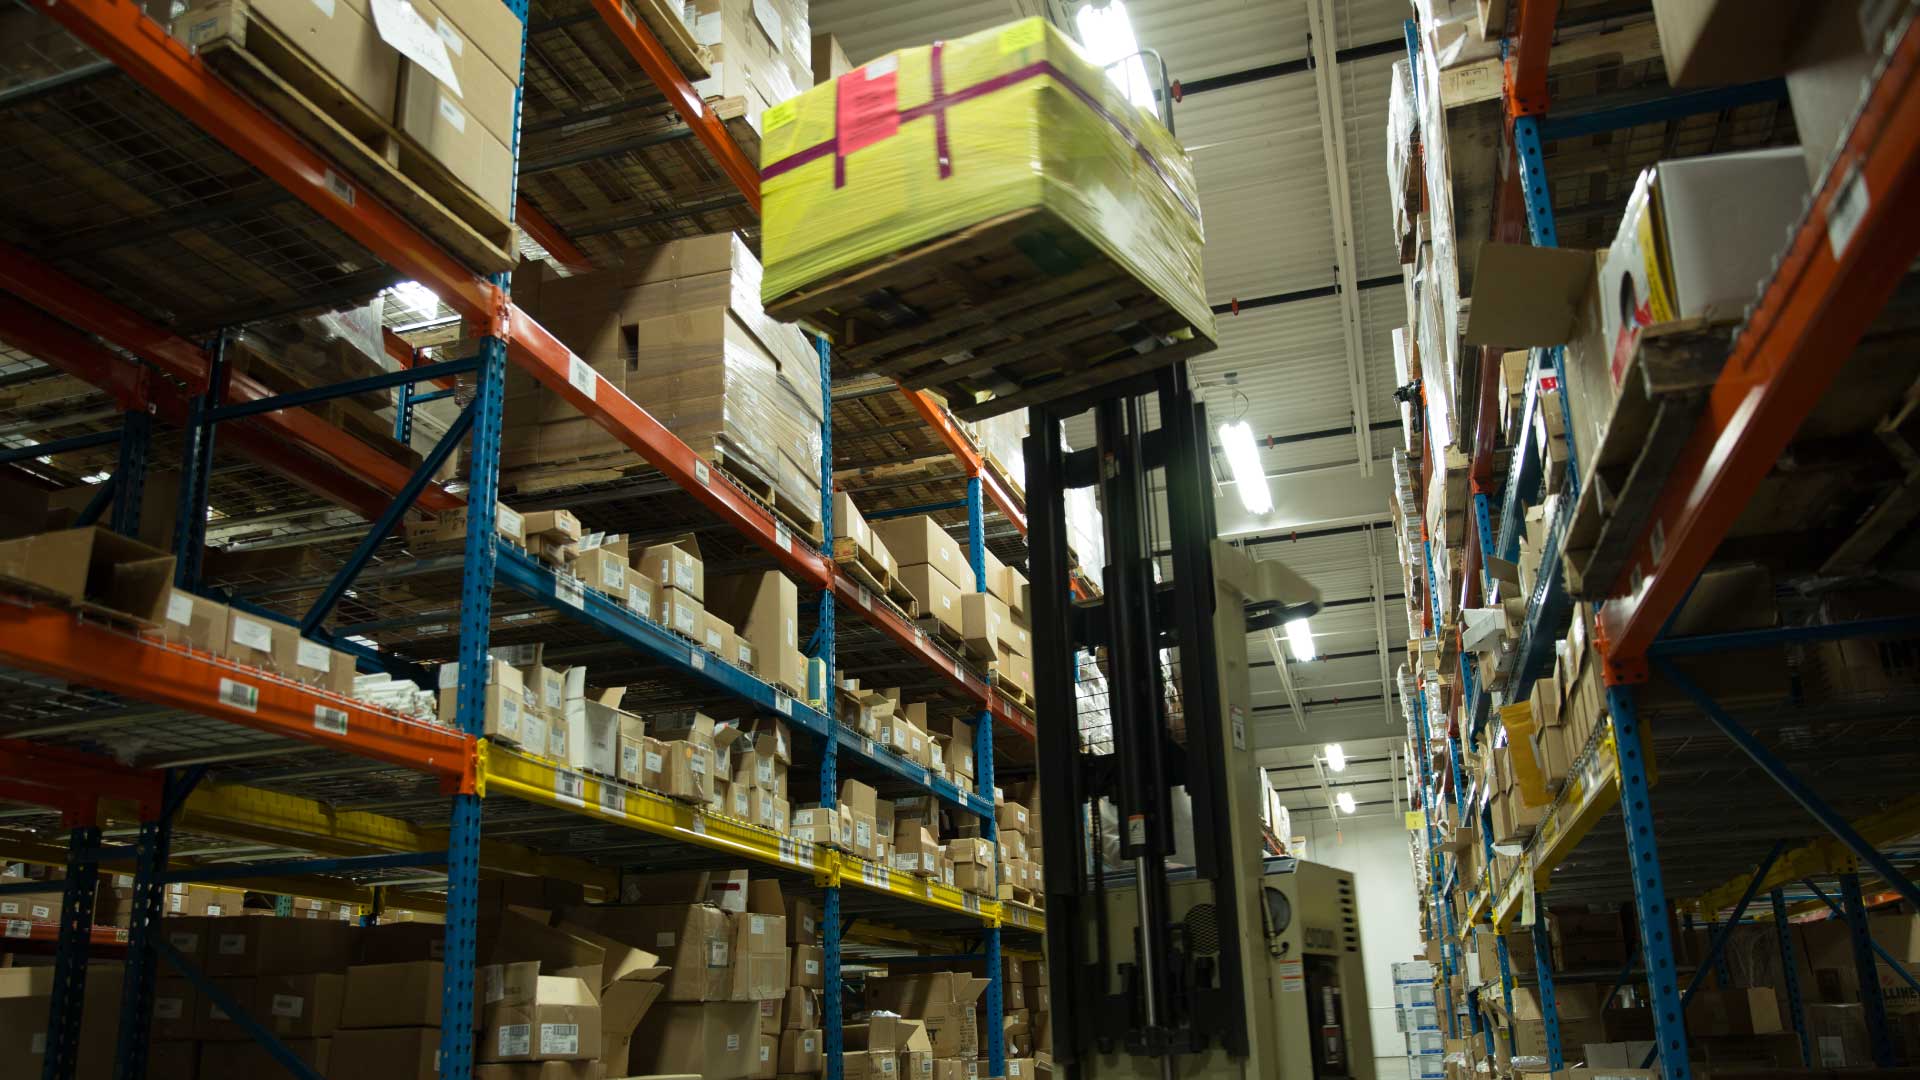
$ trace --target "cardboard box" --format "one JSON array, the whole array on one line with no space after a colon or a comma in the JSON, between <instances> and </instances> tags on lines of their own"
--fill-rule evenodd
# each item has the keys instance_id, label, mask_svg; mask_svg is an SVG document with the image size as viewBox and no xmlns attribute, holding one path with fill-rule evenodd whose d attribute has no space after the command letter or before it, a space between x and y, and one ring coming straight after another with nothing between
<instances>
[{"instance_id":1,"label":"cardboard box","mask_svg":"<svg viewBox=\"0 0 1920 1080\"><path fill-rule=\"evenodd\" d=\"M267 1076L286 1071L285 1067L262 1047L250 1040L231 1042L209 1042L200 1046L198 1075L209 1077L242 1077ZM322 1076L326 1076L330 1067L331 1038L285 1038L280 1041L285 1049ZM152 1080L167 1074L160 1072L158 1062L150 1060L147 1076ZM150 1054L157 1050L161 1044L156 1044Z\"/></svg>"},{"instance_id":2,"label":"cardboard box","mask_svg":"<svg viewBox=\"0 0 1920 1080\"><path fill-rule=\"evenodd\" d=\"M936 567L961 593L974 590L959 587L957 583L973 581L971 567L964 548L940 525L929 516L921 516L887 519L871 523L872 531L880 537L903 571L911 564L924 564Z\"/></svg>"},{"instance_id":3,"label":"cardboard box","mask_svg":"<svg viewBox=\"0 0 1920 1080\"><path fill-rule=\"evenodd\" d=\"M578 977L538 975L530 994L488 1004L482 1016L479 1045L481 1061L592 1060L598 1057L601 1046L600 1008L594 988Z\"/></svg>"},{"instance_id":4,"label":"cardboard box","mask_svg":"<svg viewBox=\"0 0 1920 1080\"><path fill-rule=\"evenodd\" d=\"M574 574L588 587L622 598L626 597L629 572L627 558L624 554L602 547L583 552L574 559L571 569Z\"/></svg>"},{"instance_id":5,"label":"cardboard box","mask_svg":"<svg viewBox=\"0 0 1920 1080\"><path fill-rule=\"evenodd\" d=\"M735 655L734 645L736 638L733 626L710 611L705 611L702 616L699 633L697 640L710 652L723 660L731 661Z\"/></svg>"},{"instance_id":6,"label":"cardboard box","mask_svg":"<svg viewBox=\"0 0 1920 1080\"><path fill-rule=\"evenodd\" d=\"M805 656L798 651L798 589L792 581L774 570L761 573L716 578L708 585L708 604L733 627L737 638L746 640L752 648L754 669L767 681L796 691L806 687Z\"/></svg>"},{"instance_id":7,"label":"cardboard box","mask_svg":"<svg viewBox=\"0 0 1920 1080\"><path fill-rule=\"evenodd\" d=\"M692 639L699 640L705 615L704 609L699 601L677 589L661 589L655 597L656 621L667 628Z\"/></svg>"},{"instance_id":8,"label":"cardboard box","mask_svg":"<svg viewBox=\"0 0 1920 1080\"><path fill-rule=\"evenodd\" d=\"M673 1003L656 1006L642 1022L634 1037L628 1068L633 1075L656 1074L687 1074L722 1077L745 1077L758 1054L758 1007L751 1003Z\"/></svg>"},{"instance_id":9,"label":"cardboard box","mask_svg":"<svg viewBox=\"0 0 1920 1080\"><path fill-rule=\"evenodd\" d=\"M163 641L219 656L226 656L231 610L227 606L183 590L173 589L169 594L160 631Z\"/></svg>"},{"instance_id":10,"label":"cardboard box","mask_svg":"<svg viewBox=\"0 0 1920 1080\"><path fill-rule=\"evenodd\" d=\"M567 918L606 936L656 953L660 964L671 969L662 979L665 987L663 999L670 1002L718 1001L727 998L731 983L733 934L727 913L708 903L682 903L623 906L590 906L568 909Z\"/></svg>"},{"instance_id":11,"label":"cardboard box","mask_svg":"<svg viewBox=\"0 0 1920 1080\"><path fill-rule=\"evenodd\" d=\"M824 988L824 951L820 946L812 944L792 944L791 948L792 966L790 985L810 989L819 990Z\"/></svg>"},{"instance_id":12,"label":"cardboard box","mask_svg":"<svg viewBox=\"0 0 1920 1080\"><path fill-rule=\"evenodd\" d=\"M964 635L961 601L967 591L952 581L933 564L916 563L901 566L898 577L919 603L922 615L935 618L954 635Z\"/></svg>"},{"instance_id":13,"label":"cardboard box","mask_svg":"<svg viewBox=\"0 0 1920 1080\"><path fill-rule=\"evenodd\" d=\"M618 715L616 728L617 764L616 774L619 779L633 785L646 785L645 756L647 752L644 719L628 712Z\"/></svg>"},{"instance_id":14,"label":"cardboard box","mask_svg":"<svg viewBox=\"0 0 1920 1080\"><path fill-rule=\"evenodd\" d=\"M351 954L353 927L336 922L269 918L232 918L213 922L208 940L205 969L209 976L260 975L336 970L345 966Z\"/></svg>"},{"instance_id":15,"label":"cardboard box","mask_svg":"<svg viewBox=\"0 0 1920 1080\"><path fill-rule=\"evenodd\" d=\"M556 1060L554 1061L476 1064L473 1069L474 1080L605 1080L606 1069L600 1060Z\"/></svg>"},{"instance_id":16,"label":"cardboard box","mask_svg":"<svg viewBox=\"0 0 1920 1080\"><path fill-rule=\"evenodd\" d=\"M792 835L798 841L822 845L840 850L852 850L851 830L841 828L843 817L840 810L817 807L804 807L792 813Z\"/></svg>"},{"instance_id":17,"label":"cardboard box","mask_svg":"<svg viewBox=\"0 0 1920 1080\"><path fill-rule=\"evenodd\" d=\"M659 621L657 613L660 588L652 578L636 569L630 568L626 576L627 590L625 602L628 609L641 618L651 621Z\"/></svg>"},{"instance_id":18,"label":"cardboard box","mask_svg":"<svg viewBox=\"0 0 1920 1080\"><path fill-rule=\"evenodd\" d=\"M1622 223L1602 265L1599 295L1620 298L1618 304L1602 303L1604 341L1615 344L1612 377L1618 387L1631 349L1620 348L1621 337L1647 326L1698 316L1736 318L1753 299L1756 283L1769 277L1785 230L1797 219L1809 189L1803 155L1799 148L1781 148L1662 162L1643 172L1630 196Z\"/></svg>"},{"instance_id":19,"label":"cardboard box","mask_svg":"<svg viewBox=\"0 0 1920 1080\"><path fill-rule=\"evenodd\" d=\"M663 588L676 590L695 601L705 602L705 573L696 538L688 534L660 544L651 545L643 550L639 568Z\"/></svg>"},{"instance_id":20,"label":"cardboard box","mask_svg":"<svg viewBox=\"0 0 1920 1080\"><path fill-rule=\"evenodd\" d=\"M812 41L811 65L814 85L830 81L853 69L837 37L831 34L815 34ZM836 510L836 524L841 520ZM792 1070L782 1069L783 1072L812 1070Z\"/></svg>"},{"instance_id":21,"label":"cardboard box","mask_svg":"<svg viewBox=\"0 0 1920 1080\"><path fill-rule=\"evenodd\" d=\"M817 1028L800 1030L788 1030L780 1033L779 1040L778 1072L782 1074L819 1073L823 1067L822 1053L824 1044L821 1030Z\"/></svg>"},{"instance_id":22,"label":"cardboard box","mask_svg":"<svg viewBox=\"0 0 1920 1080\"><path fill-rule=\"evenodd\" d=\"M442 1019L443 964L439 961L413 961L407 962L351 966L347 968L340 1024L342 1028L393 1026L437 1027Z\"/></svg>"},{"instance_id":23,"label":"cardboard box","mask_svg":"<svg viewBox=\"0 0 1920 1080\"><path fill-rule=\"evenodd\" d=\"M1671 86L1688 87L1751 82L1785 75L1791 68L1795 51L1822 4L1822 0L1655 0L1654 9L1661 49Z\"/></svg>"},{"instance_id":24,"label":"cardboard box","mask_svg":"<svg viewBox=\"0 0 1920 1080\"><path fill-rule=\"evenodd\" d=\"M959 972L933 973L868 979L866 987L866 1003L869 1009L881 1009L922 1019L935 1057L978 1057L977 1001L987 986L987 980Z\"/></svg>"},{"instance_id":25,"label":"cardboard box","mask_svg":"<svg viewBox=\"0 0 1920 1080\"><path fill-rule=\"evenodd\" d=\"M258 976L253 981L253 997L250 1007L255 1019L281 1037L289 1039L323 1038L331 1035L339 1024L344 999L345 979L343 975L332 972Z\"/></svg>"},{"instance_id":26,"label":"cardboard box","mask_svg":"<svg viewBox=\"0 0 1920 1080\"><path fill-rule=\"evenodd\" d=\"M438 1080L439 1027L393 1027L338 1030L332 1038L329 1050L328 1080L363 1080L376 1076L387 1080Z\"/></svg>"},{"instance_id":27,"label":"cardboard box","mask_svg":"<svg viewBox=\"0 0 1920 1080\"><path fill-rule=\"evenodd\" d=\"M1010 653L1024 655L1028 650L1023 633L1016 632L1014 621L1004 602L990 594L973 592L964 594L961 603L963 635L968 645L985 655L998 656Z\"/></svg>"},{"instance_id":28,"label":"cardboard box","mask_svg":"<svg viewBox=\"0 0 1920 1080\"><path fill-rule=\"evenodd\" d=\"M245 43L245 18L249 12L273 26L334 81L371 110L384 117L393 108L401 55L381 38L365 1L323 6L302 0L248 0L246 4L219 3L199 6L179 16L172 25L173 36L196 48L228 36Z\"/></svg>"},{"instance_id":29,"label":"cardboard box","mask_svg":"<svg viewBox=\"0 0 1920 1080\"><path fill-rule=\"evenodd\" d=\"M272 668L284 677L344 696L352 694L357 665L354 657L302 636L293 627L287 627L284 632L275 635Z\"/></svg>"},{"instance_id":30,"label":"cardboard box","mask_svg":"<svg viewBox=\"0 0 1920 1080\"><path fill-rule=\"evenodd\" d=\"M1695 1035L1758 1036L1782 1031L1780 1011L1773 990L1769 988L1747 988L1731 990L1696 990L1686 1010L1688 1031Z\"/></svg>"}]
</instances>

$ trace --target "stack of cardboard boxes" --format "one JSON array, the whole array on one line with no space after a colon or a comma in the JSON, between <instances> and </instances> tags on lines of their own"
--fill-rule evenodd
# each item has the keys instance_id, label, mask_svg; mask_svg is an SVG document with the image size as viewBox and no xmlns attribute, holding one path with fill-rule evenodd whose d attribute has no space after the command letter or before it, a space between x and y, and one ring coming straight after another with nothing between
<instances>
[{"instance_id":1,"label":"stack of cardboard boxes","mask_svg":"<svg viewBox=\"0 0 1920 1080\"><path fill-rule=\"evenodd\" d=\"M862 1049L854 1049L850 1028L842 1075L875 1080L890 1076L955 1080L989 1075L986 1063L979 1060L982 1053L979 1000L988 980L959 971L868 978L864 1002L870 1012L890 1014L905 1021L873 1019L862 1034ZM1022 1062L1021 1076L1031 1076L1031 1060ZM1008 1078L1014 1076L1014 1060L1009 1053Z\"/></svg>"},{"instance_id":2,"label":"stack of cardboard boxes","mask_svg":"<svg viewBox=\"0 0 1920 1080\"><path fill-rule=\"evenodd\" d=\"M1029 1067L1023 1074L1032 1076L1029 1059L1040 1059L1051 1055L1051 1026L1049 992L1046 981L1046 965L1044 961L1022 961L1009 958L1003 961L1002 976L1003 1004L1003 1045L1009 1062L1008 1073L1013 1076L1013 1063L1018 1060Z\"/></svg>"},{"instance_id":3,"label":"stack of cardboard boxes","mask_svg":"<svg viewBox=\"0 0 1920 1080\"><path fill-rule=\"evenodd\" d=\"M756 132L761 129L761 113L815 85L814 59L817 39L810 30L808 5L802 0L696 0L687 6L696 13L692 26L694 40L707 47L711 57L710 76L693 87L704 98L744 98L745 116Z\"/></svg>"},{"instance_id":4,"label":"stack of cardboard boxes","mask_svg":"<svg viewBox=\"0 0 1920 1080\"><path fill-rule=\"evenodd\" d=\"M418 0L381 20L366 0L320 5L297 0L202 0L172 21L173 36L197 48L227 38L274 62L275 70L300 84L298 63L276 58L250 19L269 27L277 47L296 50L340 92L376 123L388 124L464 186L503 221L510 220L514 172L513 152L524 27L518 18L494 5ZM349 130L366 130L364 122L348 122Z\"/></svg>"},{"instance_id":5,"label":"stack of cardboard boxes","mask_svg":"<svg viewBox=\"0 0 1920 1080\"><path fill-rule=\"evenodd\" d=\"M1030 588L1024 573L1003 564L989 552L985 553L986 590L976 589L977 580L965 547L930 516L920 515L870 523L871 533L897 563L897 578L918 602L923 626L965 647L976 657L989 661L996 682L1011 688L1017 698L1031 702L1033 690L1031 637L1027 622Z\"/></svg>"},{"instance_id":6,"label":"stack of cardboard boxes","mask_svg":"<svg viewBox=\"0 0 1920 1080\"><path fill-rule=\"evenodd\" d=\"M564 278L548 276L536 263L515 276L514 300L585 362L577 376L625 393L707 461L725 467L737 480L799 523L803 532L817 532L821 508L821 426L823 410L819 355L798 328L769 320L759 303L760 265L742 240L731 234L683 240L630 253L624 266ZM637 463L630 448L526 372L509 371L502 436L502 481L510 488L562 476L580 480L618 477Z\"/></svg>"},{"instance_id":7,"label":"stack of cardboard boxes","mask_svg":"<svg viewBox=\"0 0 1920 1080\"><path fill-rule=\"evenodd\" d=\"M1043 855L1039 826L1040 820L1039 785L1031 779L1006 786L996 803L996 835L999 847L999 899L1034 905L1042 904L1044 898Z\"/></svg>"}]
</instances>

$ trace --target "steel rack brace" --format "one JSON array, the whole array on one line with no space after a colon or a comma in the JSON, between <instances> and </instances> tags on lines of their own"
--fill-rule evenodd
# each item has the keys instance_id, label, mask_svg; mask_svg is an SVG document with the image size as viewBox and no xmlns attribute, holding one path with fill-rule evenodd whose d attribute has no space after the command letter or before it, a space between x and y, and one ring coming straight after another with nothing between
<instances>
[{"instance_id":1,"label":"steel rack brace","mask_svg":"<svg viewBox=\"0 0 1920 1080\"><path fill-rule=\"evenodd\" d=\"M166 944L160 933L165 886L159 881L169 862L172 818L205 774L204 765L181 770L168 770L159 806L141 811L134 877L114 1065L114 1080L145 1080L150 1036L156 959Z\"/></svg>"},{"instance_id":2,"label":"steel rack brace","mask_svg":"<svg viewBox=\"0 0 1920 1080\"><path fill-rule=\"evenodd\" d=\"M1770 891L1769 895L1777 941L1788 1015L1793 1030L1798 1038L1803 1066L1811 1066L1813 1059L1812 1039L1798 978L1792 930L1783 891L1776 887Z\"/></svg>"},{"instance_id":3,"label":"steel rack brace","mask_svg":"<svg viewBox=\"0 0 1920 1080\"><path fill-rule=\"evenodd\" d=\"M1882 1068L1892 1067L1896 1062L1887 1030L1885 1001L1879 983L1875 963L1874 943L1870 934L1858 873L1844 873L1839 876L1842 914L1849 931L1856 968L1860 996L1875 1064Z\"/></svg>"},{"instance_id":4,"label":"steel rack brace","mask_svg":"<svg viewBox=\"0 0 1920 1080\"><path fill-rule=\"evenodd\" d=\"M1680 998L1680 1008L1683 1013L1704 981L1709 970L1714 970L1720 986L1726 988L1725 948L1751 902L1758 893L1760 884L1771 867L1785 849L1786 841L1778 841L1754 873L1747 889L1724 925L1709 924L1710 941L1707 954L1696 968ZM1639 1068L1648 1069L1658 1054L1658 1048L1649 1051Z\"/></svg>"},{"instance_id":5,"label":"steel rack brace","mask_svg":"<svg viewBox=\"0 0 1920 1080\"><path fill-rule=\"evenodd\" d=\"M1530 936L1534 954L1538 985L1537 989L1547 1049L1547 1062L1550 1070L1558 1071L1566 1065L1560 1039L1558 1006L1555 991L1546 910L1543 901L1536 895L1534 902L1534 919Z\"/></svg>"},{"instance_id":6,"label":"steel rack brace","mask_svg":"<svg viewBox=\"0 0 1920 1080\"><path fill-rule=\"evenodd\" d=\"M1620 803L1627 842L1641 952L1645 959L1649 994L1656 1035L1656 1050L1666 1080L1686 1080L1690 1076L1683 1008L1677 986L1672 943L1668 936L1669 914L1650 801L1647 767L1643 759L1637 707L1631 687L1608 686L1607 699L1614 733Z\"/></svg>"},{"instance_id":7,"label":"steel rack brace","mask_svg":"<svg viewBox=\"0 0 1920 1080\"><path fill-rule=\"evenodd\" d=\"M43 1080L73 1080L79 1055L88 959L99 865L93 853L100 847L101 831L97 821L90 819L72 824L69 836L69 851L62 903L42 1071Z\"/></svg>"},{"instance_id":8,"label":"steel rack brace","mask_svg":"<svg viewBox=\"0 0 1920 1080\"><path fill-rule=\"evenodd\" d=\"M151 445L152 414L150 405L128 409L125 413L121 430L117 466L112 478L115 490L110 526L113 531L124 536L136 536L140 533L148 458Z\"/></svg>"},{"instance_id":9,"label":"steel rack brace","mask_svg":"<svg viewBox=\"0 0 1920 1080\"><path fill-rule=\"evenodd\" d=\"M1894 956L1878 942L1870 939L1869 944L1878 959L1917 992L1920 992L1920 979L1898 958ZM1810 879L1804 879L1800 882L1838 918L1845 918L1844 908Z\"/></svg>"},{"instance_id":10,"label":"steel rack brace","mask_svg":"<svg viewBox=\"0 0 1920 1080\"><path fill-rule=\"evenodd\" d=\"M838 878L836 874L827 880L824 890L822 938L823 969L823 1057L826 1080L842 1080L842 1054L844 1046L841 898ZM838 722L836 689L837 683L835 636L836 602L832 588L823 588L818 602L816 655L823 663L823 739L820 784L821 806L835 808L839 784L837 755L844 731ZM831 552L834 546L831 368L830 346L824 336L815 338L819 367L823 410L821 426L822 449L821 472L823 550Z\"/></svg>"},{"instance_id":11,"label":"steel rack brace","mask_svg":"<svg viewBox=\"0 0 1920 1080\"><path fill-rule=\"evenodd\" d=\"M98 447L116 443L122 438L122 430L109 430L0 450L0 465L28 462L39 458Z\"/></svg>"},{"instance_id":12,"label":"steel rack brace","mask_svg":"<svg viewBox=\"0 0 1920 1080\"><path fill-rule=\"evenodd\" d=\"M1664 658L1656 658L1653 663L1665 679L1687 697L1736 745L1828 831L1910 903L1920 907L1920 888L1894 865L1780 761L1767 747L1749 733L1708 695Z\"/></svg>"},{"instance_id":13,"label":"steel rack brace","mask_svg":"<svg viewBox=\"0 0 1920 1080\"><path fill-rule=\"evenodd\" d=\"M269 1054L281 1068L285 1069L297 1080L326 1080L316 1070L296 1055L270 1030L260 1023L256 1017L167 941L162 937L156 943L160 956L193 985L197 993L223 1012L253 1041ZM443 1060L441 1076L448 1076Z\"/></svg>"}]
</instances>

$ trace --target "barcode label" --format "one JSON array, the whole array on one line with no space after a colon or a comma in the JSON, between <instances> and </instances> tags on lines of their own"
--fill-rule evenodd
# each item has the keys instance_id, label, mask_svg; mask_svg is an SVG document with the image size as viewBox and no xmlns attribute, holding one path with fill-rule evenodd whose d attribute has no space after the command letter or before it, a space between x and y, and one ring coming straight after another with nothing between
<instances>
[{"instance_id":1,"label":"barcode label","mask_svg":"<svg viewBox=\"0 0 1920 1080\"><path fill-rule=\"evenodd\" d=\"M871 609L872 603L872 598L870 590L866 586L862 585L858 587L857 598L860 605L865 609Z\"/></svg>"},{"instance_id":2,"label":"barcode label","mask_svg":"<svg viewBox=\"0 0 1920 1080\"><path fill-rule=\"evenodd\" d=\"M556 573L555 595L558 600L576 609L584 609L585 589L583 581L574 575L563 573Z\"/></svg>"},{"instance_id":3,"label":"barcode label","mask_svg":"<svg viewBox=\"0 0 1920 1080\"><path fill-rule=\"evenodd\" d=\"M350 207L355 205L356 200L355 189L342 178L331 170L326 170L324 174L324 184L329 193Z\"/></svg>"},{"instance_id":4,"label":"barcode label","mask_svg":"<svg viewBox=\"0 0 1920 1080\"><path fill-rule=\"evenodd\" d=\"M555 796L559 801L575 806L584 806L584 779L580 774L567 770L556 770L554 785Z\"/></svg>"},{"instance_id":5,"label":"barcode label","mask_svg":"<svg viewBox=\"0 0 1920 1080\"><path fill-rule=\"evenodd\" d=\"M699 811L695 811L692 815L690 825L690 830L697 835L706 835L707 832L705 814Z\"/></svg>"},{"instance_id":6,"label":"barcode label","mask_svg":"<svg viewBox=\"0 0 1920 1080\"><path fill-rule=\"evenodd\" d=\"M690 650L690 663L694 670L699 671L704 671L705 667L704 651L696 647Z\"/></svg>"},{"instance_id":7,"label":"barcode label","mask_svg":"<svg viewBox=\"0 0 1920 1080\"><path fill-rule=\"evenodd\" d=\"M626 814L626 797L624 791L616 785L603 782L600 788L599 805L602 811L613 816L625 818Z\"/></svg>"},{"instance_id":8,"label":"barcode label","mask_svg":"<svg viewBox=\"0 0 1920 1080\"><path fill-rule=\"evenodd\" d=\"M784 523L776 522L774 529L774 542L779 549L785 552L790 552L792 548L792 540L790 531Z\"/></svg>"},{"instance_id":9,"label":"barcode label","mask_svg":"<svg viewBox=\"0 0 1920 1080\"><path fill-rule=\"evenodd\" d=\"M13 919L7 919L5 925L5 938L30 938L32 931L32 924L29 920Z\"/></svg>"},{"instance_id":10,"label":"barcode label","mask_svg":"<svg viewBox=\"0 0 1920 1080\"><path fill-rule=\"evenodd\" d=\"M314 729L342 736L347 735L349 715L346 711L317 703L314 708Z\"/></svg>"},{"instance_id":11,"label":"barcode label","mask_svg":"<svg viewBox=\"0 0 1920 1080\"><path fill-rule=\"evenodd\" d=\"M219 699L221 703L250 712L257 712L259 692L257 687L223 677L220 682Z\"/></svg>"},{"instance_id":12,"label":"barcode label","mask_svg":"<svg viewBox=\"0 0 1920 1080\"><path fill-rule=\"evenodd\" d=\"M597 395L598 375L591 366L578 356L569 354L568 382L587 397L589 401L595 400Z\"/></svg>"},{"instance_id":13,"label":"barcode label","mask_svg":"<svg viewBox=\"0 0 1920 1080\"><path fill-rule=\"evenodd\" d=\"M704 486L710 484L710 470L708 465L704 461L696 460L694 468L694 475L697 482Z\"/></svg>"},{"instance_id":14,"label":"barcode label","mask_svg":"<svg viewBox=\"0 0 1920 1080\"><path fill-rule=\"evenodd\" d=\"M793 701L786 693L775 692L775 708L785 716L791 717L793 713Z\"/></svg>"}]
</instances>

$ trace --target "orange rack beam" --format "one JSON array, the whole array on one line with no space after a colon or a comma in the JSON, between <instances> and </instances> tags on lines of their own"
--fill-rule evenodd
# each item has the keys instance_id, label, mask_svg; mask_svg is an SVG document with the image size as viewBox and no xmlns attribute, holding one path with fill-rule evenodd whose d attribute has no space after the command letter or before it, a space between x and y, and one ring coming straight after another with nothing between
<instances>
[{"instance_id":1,"label":"orange rack beam","mask_svg":"<svg viewBox=\"0 0 1920 1080\"><path fill-rule=\"evenodd\" d=\"M1645 653L1868 328L1884 307L1920 250L1920 216L1911 211L1920 194L1920 19L1909 22L1755 310L1742 328L1693 434L1677 460L1636 552L1615 591L1625 594L1600 608L1599 630L1613 682L1645 678Z\"/></svg>"},{"instance_id":2,"label":"orange rack beam","mask_svg":"<svg viewBox=\"0 0 1920 1080\"><path fill-rule=\"evenodd\" d=\"M450 729L407 720L354 700L284 680L275 675L110 628L48 604L0 602L0 663L76 682L143 702L178 709L466 783L471 781L474 739Z\"/></svg>"}]
</instances>

